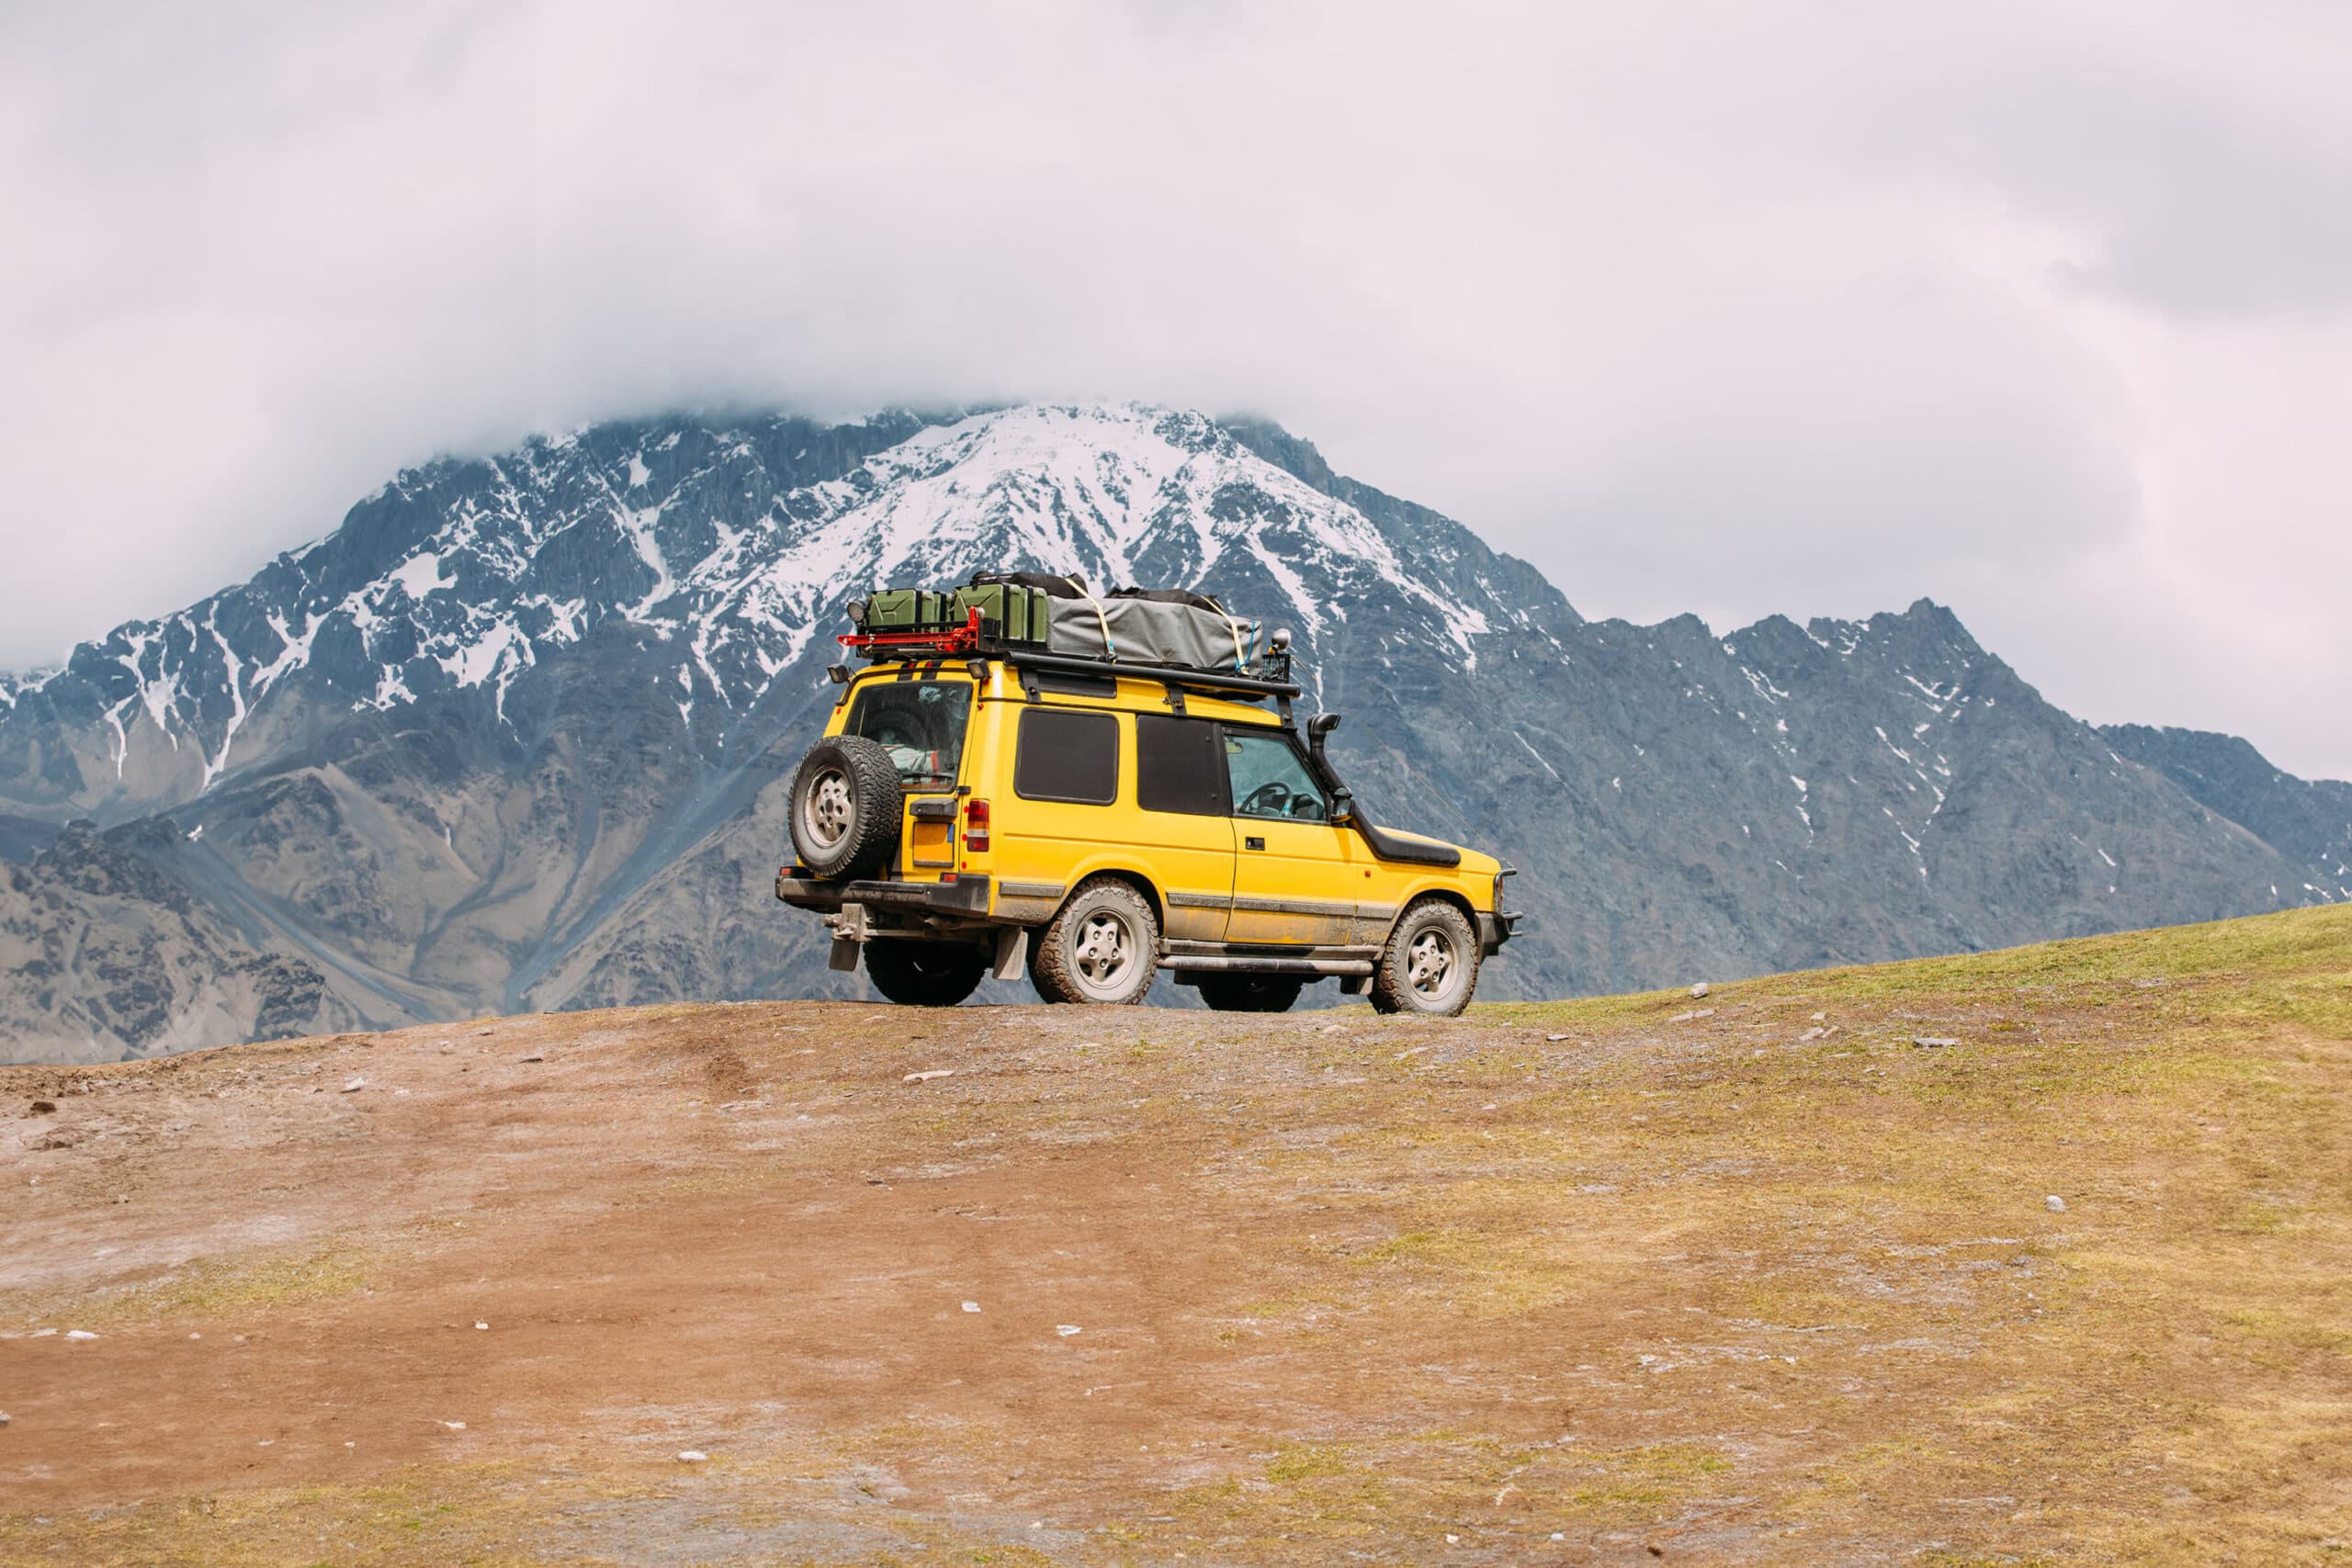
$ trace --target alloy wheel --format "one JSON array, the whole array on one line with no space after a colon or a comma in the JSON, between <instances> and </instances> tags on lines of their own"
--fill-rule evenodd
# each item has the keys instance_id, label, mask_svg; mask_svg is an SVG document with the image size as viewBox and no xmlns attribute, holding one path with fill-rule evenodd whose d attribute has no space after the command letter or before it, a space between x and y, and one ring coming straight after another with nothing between
<instances>
[{"instance_id":1,"label":"alloy wheel","mask_svg":"<svg viewBox=\"0 0 2352 1568\"><path fill-rule=\"evenodd\" d=\"M841 771L828 768L812 779L804 797L804 819L811 835L822 845L829 846L839 842L850 829L854 809L848 780Z\"/></svg>"},{"instance_id":2,"label":"alloy wheel","mask_svg":"<svg viewBox=\"0 0 2352 1568\"><path fill-rule=\"evenodd\" d=\"M1136 944L1125 920L1114 911L1101 908L1088 915L1071 949L1072 966L1080 984L1088 989L1112 995L1118 990L1136 954Z\"/></svg>"},{"instance_id":3,"label":"alloy wheel","mask_svg":"<svg viewBox=\"0 0 2352 1568\"><path fill-rule=\"evenodd\" d=\"M1441 998L1449 987L1455 969L1455 957L1452 944L1442 931L1432 930L1421 932L1413 939L1408 952L1408 971L1409 983L1416 993L1433 1001Z\"/></svg>"}]
</instances>

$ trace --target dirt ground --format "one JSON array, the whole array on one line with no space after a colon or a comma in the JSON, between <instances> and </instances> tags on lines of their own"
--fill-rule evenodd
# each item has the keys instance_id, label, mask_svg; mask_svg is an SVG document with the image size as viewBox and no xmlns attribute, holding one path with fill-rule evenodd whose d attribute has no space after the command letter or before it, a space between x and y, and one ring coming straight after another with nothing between
<instances>
[{"instance_id":1,"label":"dirt ground","mask_svg":"<svg viewBox=\"0 0 2352 1568\"><path fill-rule=\"evenodd\" d=\"M1483 1008L1459 1022L1038 1007L920 1011L847 1003L703 1006L517 1019L247 1047L107 1068L0 1067L0 1561L14 1563L2069 1562L2352 1562L2352 910L2331 909L1960 959L1749 981L1687 994Z\"/></svg>"}]
</instances>

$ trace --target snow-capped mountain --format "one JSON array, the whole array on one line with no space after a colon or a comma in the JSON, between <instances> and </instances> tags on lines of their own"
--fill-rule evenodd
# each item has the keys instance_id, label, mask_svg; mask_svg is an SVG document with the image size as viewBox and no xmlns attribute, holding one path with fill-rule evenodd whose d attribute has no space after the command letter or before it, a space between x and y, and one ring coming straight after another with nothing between
<instances>
[{"instance_id":1,"label":"snow-capped mountain","mask_svg":"<svg viewBox=\"0 0 2352 1568\"><path fill-rule=\"evenodd\" d=\"M1379 636L1445 649L1464 669L1475 667L1479 635L1537 622L1485 581L1464 587L1409 570L1394 542L1360 512L1266 461L1204 415L1133 407L1024 407L932 423L906 414L827 430L785 417L725 430L677 423L599 428L532 443L507 457L438 463L403 474L356 507L338 531L174 616L124 626L40 679L0 682L0 737L55 716L70 751L28 781L0 780L19 808L120 816L194 798L233 770L274 754L270 705L288 692L351 709L388 710L453 691L484 691L503 718L507 694L527 672L603 628L635 626L677 649L676 705L701 745L723 748L776 685L836 629L844 600L882 582L959 581L979 564L1018 560L1108 583L1215 581L1258 614L1294 626L1306 649L1364 602L1384 607Z\"/></svg>"},{"instance_id":2,"label":"snow-capped mountain","mask_svg":"<svg viewBox=\"0 0 2352 1568\"><path fill-rule=\"evenodd\" d=\"M401 474L321 539L177 615L119 627L40 678L0 679L0 943L24 952L0 1025L45 1050L107 1055L261 1031L626 1001L828 992L814 930L765 896L784 843L781 786L816 728L842 603L876 584L958 581L977 567L1077 570L1097 582L1205 586L1240 613L1293 627L1315 697L1349 716L1334 748L1359 795L1382 819L1496 849L1524 870L1515 896L1538 919L1488 977L1489 995L1555 994L1973 947L2352 897L2298 822L2335 807L2326 785L2276 810L2060 714L1934 604L1856 623L1772 619L1723 637L1689 616L1649 626L1583 620L1552 584L1447 518L1333 473L1311 446L1268 423L1143 407L1091 405L883 415L834 426L793 417L601 424L490 458L441 460ZM137 940L53 942L68 921ZM76 817L111 830L43 844Z\"/></svg>"}]
</instances>

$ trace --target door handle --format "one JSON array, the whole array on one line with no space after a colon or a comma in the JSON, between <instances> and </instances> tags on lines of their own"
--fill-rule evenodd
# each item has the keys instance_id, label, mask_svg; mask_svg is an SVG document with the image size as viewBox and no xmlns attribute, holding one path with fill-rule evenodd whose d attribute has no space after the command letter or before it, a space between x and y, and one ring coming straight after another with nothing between
<instances>
[{"instance_id":1,"label":"door handle","mask_svg":"<svg viewBox=\"0 0 2352 1568\"><path fill-rule=\"evenodd\" d=\"M1265 840L1262 837L1255 836L1245 836L1245 848L1251 851L1263 851L1265 847Z\"/></svg>"}]
</instances>

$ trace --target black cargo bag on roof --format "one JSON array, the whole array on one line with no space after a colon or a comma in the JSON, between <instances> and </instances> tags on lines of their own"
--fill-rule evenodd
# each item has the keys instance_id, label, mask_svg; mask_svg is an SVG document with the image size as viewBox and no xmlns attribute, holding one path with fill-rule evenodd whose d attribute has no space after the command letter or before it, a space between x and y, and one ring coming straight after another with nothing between
<instances>
[{"instance_id":1,"label":"black cargo bag on roof","mask_svg":"<svg viewBox=\"0 0 2352 1568\"><path fill-rule=\"evenodd\" d=\"M1058 599L1077 599L1086 597L1088 592L1083 579L1075 575L1065 576L1032 571L1001 572L976 571L970 580L970 586L1002 584L1035 589Z\"/></svg>"},{"instance_id":2,"label":"black cargo bag on roof","mask_svg":"<svg viewBox=\"0 0 2352 1568\"><path fill-rule=\"evenodd\" d=\"M1158 604L1182 605L1208 611L1220 615L1227 614L1223 605L1215 597L1182 589L1162 589L1149 590L1137 587L1117 589L1104 597L1111 599L1134 599Z\"/></svg>"}]
</instances>

